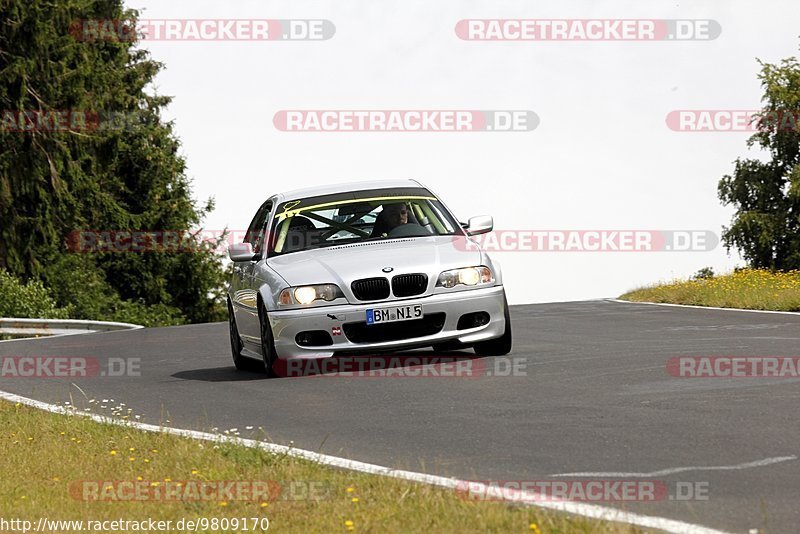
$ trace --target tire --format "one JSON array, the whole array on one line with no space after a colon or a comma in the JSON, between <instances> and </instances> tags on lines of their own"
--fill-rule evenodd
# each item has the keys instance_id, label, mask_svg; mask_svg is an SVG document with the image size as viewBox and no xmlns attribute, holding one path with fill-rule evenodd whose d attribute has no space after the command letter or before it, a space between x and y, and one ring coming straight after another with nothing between
<instances>
[{"instance_id":1,"label":"tire","mask_svg":"<svg viewBox=\"0 0 800 534\"><path fill-rule=\"evenodd\" d=\"M243 348L243 344L239 335L231 303L228 301L229 327L229 332L232 356L235 368L240 371L259 371L259 366L258 362L246 357L241 354Z\"/></svg>"},{"instance_id":2,"label":"tire","mask_svg":"<svg viewBox=\"0 0 800 534\"><path fill-rule=\"evenodd\" d=\"M260 303L259 310L259 319L262 357L264 370L270 378L276 376L273 366L277 358L272 332L266 309Z\"/></svg>"},{"instance_id":3,"label":"tire","mask_svg":"<svg viewBox=\"0 0 800 534\"><path fill-rule=\"evenodd\" d=\"M503 335L498 338L483 342L476 343L473 348L477 356L502 356L511 352L512 346L512 333L509 308L504 294L504 306L505 328Z\"/></svg>"}]
</instances>

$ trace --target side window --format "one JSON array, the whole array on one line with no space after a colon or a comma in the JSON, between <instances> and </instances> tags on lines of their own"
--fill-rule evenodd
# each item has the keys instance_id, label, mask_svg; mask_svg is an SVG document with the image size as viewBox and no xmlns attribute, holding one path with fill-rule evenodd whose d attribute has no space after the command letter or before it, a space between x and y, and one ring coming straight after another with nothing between
<instances>
[{"instance_id":1,"label":"side window","mask_svg":"<svg viewBox=\"0 0 800 534\"><path fill-rule=\"evenodd\" d=\"M260 253L263 247L264 235L264 230L267 218L272 208L272 201L267 201L260 207L249 226L245 237L245 241L251 244L255 253Z\"/></svg>"}]
</instances>

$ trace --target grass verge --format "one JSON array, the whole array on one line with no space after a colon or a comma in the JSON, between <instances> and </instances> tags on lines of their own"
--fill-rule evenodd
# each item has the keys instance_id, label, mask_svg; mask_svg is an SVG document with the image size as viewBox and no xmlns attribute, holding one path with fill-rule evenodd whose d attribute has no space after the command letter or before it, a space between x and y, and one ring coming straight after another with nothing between
<instances>
[{"instance_id":1,"label":"grass verge","mask_svg":"<svg viewBox=\"0 0 800 534\"><path fill-rule=\"evenodd\" d=\"M709 278L700 278L659 283L654 285L633 290L620 296L621 300L721 307L782 311L800 311L800 271L779 272L751 269L743 269L732 273Z\"/></svg>"},{"instance_id":2,"label":"grass verge","mask_svg":"<svg viewBox=\"0 0 800 534\"><path fill-rule=\"evenodd\" d=\"M629 533L641 531L630 526L585 519L531 507L513 506L498 502L477 502L464 500L454 491L394 479L329 468L312 462L227 443L215 444L168 435L140 431L129 427L98 423L86 418L53 414L0 400L0 471L4 483L0 487L0 507L3 519L18 518L36 523L42 515L49 520L140 521L150 518L160 521L173 521L169 532L196 531L176 528L179 519L230 518L229 529L197 528L197 532L261 532L260 527L253 530L254 518L269 518L269 532L361 532L429 531L440 532ZM202 499L188 489L212 486L218 490L220 481L268 481L268 497L248 500L216 498L221 494L207 491ZM233 492L236 497L252 497L253 483ZM246 525L231 529L233 518L247 518ZM181 500L166 500L168 486ZM45 531L56 532L75 531L52 526ZM146 490L129 492L130 485ZM132 495L149 497L137 501Z\"/></svg>"}]
</instances>

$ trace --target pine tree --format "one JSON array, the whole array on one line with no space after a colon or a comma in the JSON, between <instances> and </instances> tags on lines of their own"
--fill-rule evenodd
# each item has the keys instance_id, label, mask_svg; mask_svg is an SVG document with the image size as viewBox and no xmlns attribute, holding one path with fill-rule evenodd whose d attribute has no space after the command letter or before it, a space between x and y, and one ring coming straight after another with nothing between
<instances>
[{"instance_id":1,"label":"pine tree","mask_svg":"<svg viewBox=\"0 0 800 534\"><path fill-rule=\"evenodd\" d=\"M75 31L83 20L115 20L134 24L139 13L125 9L120 0L60 0L56 3L25 0L0 0L0 146L0 267L23 279L42 279L63 299L76 298L83 277L94 279L95 291L140 304L176 308L189 320L195 322L219 319L223 278L220 257L207 247L192 253L147 252L74 254L69 251L70 235L81 230L149 231L197 229L214 204L210 201L201 206L192 197L190 185L172 126L161 119L161 111L171 98L154 94L149 86L162 66L130 39L83 39ZM15 120L24 112L46 118L57 112L70 112L67 128L44 128L21 131ZM111 124L109 118L126 119Z\"/></svg>"}]
</instances>

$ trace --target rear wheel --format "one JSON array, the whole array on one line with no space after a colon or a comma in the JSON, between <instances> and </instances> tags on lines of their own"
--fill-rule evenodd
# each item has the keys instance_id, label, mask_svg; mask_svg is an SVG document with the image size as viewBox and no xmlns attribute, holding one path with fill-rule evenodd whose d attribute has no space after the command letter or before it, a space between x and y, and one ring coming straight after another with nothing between
<instances>
[{"instance_id":1,"label":"rear wheel","mask_svg":"<svg viewBox=\"0 0 800 534\"><path fill-rule=\"evenodd\" d=\"M498 338L474 344L474 351L479 356L500 356L508 354L512 348L512 334L510 316L508 305L504 294L504 307L505 329L503 335Z\"/></svg>"},{"instance_id":2,"label":"rear wheel","mask_svg":"<svg viewBox=\"0 0 800 534\"><path fill-rule=\"evenodd\" d=\"M261 346L264 368L269 378L276 376L274 371L273 366L277 357L271 328L266 310L262 304L259 308L259 318L260 328Z\"/></svg>"}]
</instances>

